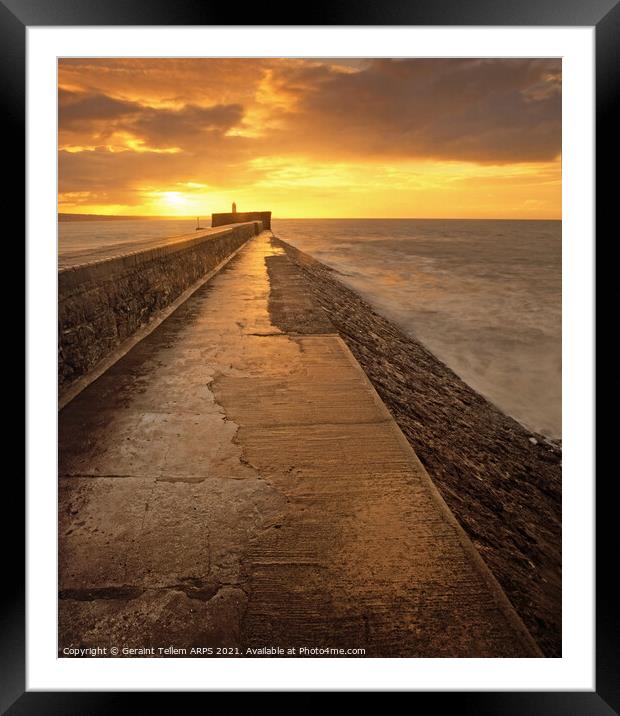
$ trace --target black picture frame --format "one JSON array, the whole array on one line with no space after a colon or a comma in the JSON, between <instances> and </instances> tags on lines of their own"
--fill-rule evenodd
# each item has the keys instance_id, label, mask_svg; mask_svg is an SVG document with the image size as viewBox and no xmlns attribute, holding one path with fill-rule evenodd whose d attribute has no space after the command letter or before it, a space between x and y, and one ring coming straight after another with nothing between
<instances>
[{"instance_id":1,"label":"black picture frame","mask_svg":"<svg viewBox=\"0 0 620 716\"><path fill-rule=\"evenodd\" d=\"M617 98L620 61L620 0L416 0L402 1L344 0L337 2L320 0L291 11L257 4L242 6L243 26L266 25L594 26L596 42L596 128L597 228L612 225L615 183L607 180L617 172L618 141L612 106ZM1 112L8 163L3 172L5 206L14 214L24 205L25 168L22 141L25 137L26 28L30 26L115 25L238 25L240 8L197 0L105 0L0 0ZM575 714L602 715L620 713L619 644L618 609L614 600L616 571L613 567L615 535L613 485L615 474L597 483L596 554L596 692L412 692L414 708L431 699L433 708L458 709L460 713L491 714ZM3 544L7 561L3 588L0 592L0 712L14 714L105 714L139 706L145 710L145 694L133 692L26 692L25 648L25 535L24 484L7 471L4 488ZM613 443L611 425L598 420L597 444ZM157 693L158 707L177 699L179 694ZM605 356L597 356L597 372L605 371ZM21 331L21 316L13 315L18 324L12 335L17 338ZM599 275L597 282L597 299L602 288ZM25 259L18 246L16 261Z\"/></svg>"}]
</instances>

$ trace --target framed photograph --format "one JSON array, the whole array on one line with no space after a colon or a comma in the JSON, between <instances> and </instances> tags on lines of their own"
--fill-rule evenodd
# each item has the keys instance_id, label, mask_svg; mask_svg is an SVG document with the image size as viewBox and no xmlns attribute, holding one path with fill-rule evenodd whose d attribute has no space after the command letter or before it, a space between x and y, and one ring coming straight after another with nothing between
<instances>
[{"instance_id":1,"label":"framed photograph","mask_svg":"<svg viewBox=\"0 0 620 716\"><path fill-rule=\"evenodd\" d=\"M194 3L46 3L2 0L4 136L26 137L26 487L12 483L12 507L25 499L24 552L12 547L23 532L9 525L6 538L17 563L3 602L1 708L8 713L109 713L135 692L236 691L404 691L472 713L615 713L619 710L617 620L611 594L612 498L607 484L595 484L594 383L595 230L613 207L612 185L600 179L618 155L611 103L617 94L618 3L431 3L314 7L296 17L262 17L252 8L231 26L232 13ZM10 166L7 207L22 205L22 147Z\"/></svg>"}]
</instances>

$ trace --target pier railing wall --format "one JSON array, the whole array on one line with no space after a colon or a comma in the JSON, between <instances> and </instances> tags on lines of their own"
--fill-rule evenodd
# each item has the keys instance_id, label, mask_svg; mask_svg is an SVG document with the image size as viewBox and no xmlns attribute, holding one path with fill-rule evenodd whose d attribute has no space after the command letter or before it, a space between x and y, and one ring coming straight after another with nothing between
<instances>
[{"instance_id":1,"label":"pier railing wall","mask_svg":"<svg viewBox=\"0 0 620 716\"><path fill-rule=\"evenodd\" d=\"M61 269L58 275L58 376L60 397L80 379L95 369L138 331L146 326L195 284L225 261L250 238L261 232L263 226L258 219L223 227L219 231L207 230L203 233L162 246Z\"/></svg>"}]
</instances>

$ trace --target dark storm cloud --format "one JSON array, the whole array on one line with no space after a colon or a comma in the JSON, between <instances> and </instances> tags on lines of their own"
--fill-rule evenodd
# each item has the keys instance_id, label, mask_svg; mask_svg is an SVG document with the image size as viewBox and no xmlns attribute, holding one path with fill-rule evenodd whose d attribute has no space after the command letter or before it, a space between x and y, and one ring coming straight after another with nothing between
<instances>
[{"instance_id":1,"label":"dark storm cloud","mask_svg":"<svg viewBox=\"0 0 620 716\"><path fill-rule=\"evenodd\" d=\"M131 124L126 127L148 143L153 143L159 146L185 146L187 142L196 139L199 134L206 131L217 132L224 132L240 123L243 115L243 108L237 104L219 105L211 107L202 107L187 105L178 110L157 109L149 108L141 112Z\"/></svg>"},{"instance_id":2,"label":"dark storm cloud","mask_svg":"<svg viewBox=\"0 0 620 716\"><path fill-rule=\"evenodd\" d=\"M410 158L428 158L482 162L508 162L543 161L555 158L561 150L561 65L559 60L376 60L359 72L343 73L328 67L282 67L274 76L275 85L297 98L296 111L290 118L282 139L288 146L293 141L292 132L296 131L306 144L321 152L333 150L339 153Z\"/></svg>"},{"instance_id":3,"label":"dark storm cloud","mask_svg":"<svg viewBox=\"0 0 620 716\"><path fill-rule=\"evenodd\" d=\"M78 125L87 126L89 122L104 120L116 120L139 112L141 108L139 104L129 101L121 100L102 94L92 94L59 89L59 128L63 129Z\"/></svg>"},{"instance_id":4,"label":"dark storm cloud","mask_svg":"<svg viewBox=\"0 0 620 716\"><path fill-rule=\"evenodd\" d=\"M60 89L59 94L59 126L61 131L82 131L85 145L93 136L100 140L116 131L127 132L149 144L159 147L182 146L194 140L203 132L224 132L241 122L244 108L238 104L218 105L203 107L187 104L177 109L157 108L99 93L72 92Z\"/></svg>"}]
</instances>

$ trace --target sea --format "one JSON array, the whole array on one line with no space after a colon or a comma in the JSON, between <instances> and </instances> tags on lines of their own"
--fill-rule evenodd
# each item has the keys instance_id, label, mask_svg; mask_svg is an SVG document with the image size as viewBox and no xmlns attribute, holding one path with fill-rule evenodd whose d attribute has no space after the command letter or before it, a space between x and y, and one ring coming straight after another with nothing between
<instances>
[{"instance_id":1,"label":"sea","mask_svg":"<svg viewBox=\"0 0 620 716\"><path fill-rule=\"evenodd\" d=\"M473 388L528 429L554 439L561 439L561 274L562 242L561 221L374 219L272 219L273 233L339 272L339 279L357 292L379 312L423 344ZM59 222L59 267L94 259L112 249L117 253L146 246L156 240L193 232L196 219L152 219L144 220Z\"/></svg>"}]
</instances>

